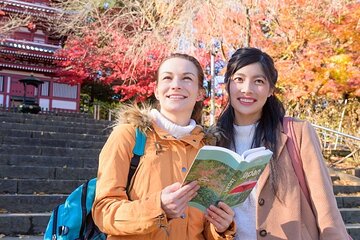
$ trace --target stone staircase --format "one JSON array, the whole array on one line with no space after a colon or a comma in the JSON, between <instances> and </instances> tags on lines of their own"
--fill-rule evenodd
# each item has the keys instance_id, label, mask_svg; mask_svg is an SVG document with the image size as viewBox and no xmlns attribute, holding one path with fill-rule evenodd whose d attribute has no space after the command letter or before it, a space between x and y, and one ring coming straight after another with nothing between
<instances>
[{"instance_id":1,"label":"stone staircase","mask_svg":"<svg viewBox=\"0 0 360 240\"><path fill-rule=\"evenodd\" d=\"M360 185L340 185L334 184L333 187L336 198L337 204L345 224L348 232L354 240L360 240ZM334 181L338 177L333 177Z\"/></svg>"},{"instance_id":2,"label":"stone staircase","mask_svg":"<svg viewBox=\"0 0 360 240\"><path fill-rule=\"evenodd\" d=\"M110 131L108 127L111 123L107 121L99 121L74 115L62 116L40 115L0 112L0 238L11 240L10 236L21 236L21 238L29 238L22 235L32 235L30 239L40 239L46 227L52 209L64 201L67 195L86 180L96 176L98 160L98 155ZM354 240L360 239L360 184L347 186L334 184L334 191L340 211L349 232ZM338 180L344 176L334 176L333 181Z\"/></svg>"},{"instance_id":3,"label":"stone staircase","mask_svg":"<svg viewBox=\"0 0 360 240\"><path fill-rule=\"evenodd\" d=\"M51 211L55 206L64 201L68 194L85 181L96 176L98 163L98 155L110 131L110 121L97 121L79 114L68 114L64 116L52 115L38 115L4 112L0 112L0 237L22 235L41 235L45 230Z\"/></svg>"}]
</instances>

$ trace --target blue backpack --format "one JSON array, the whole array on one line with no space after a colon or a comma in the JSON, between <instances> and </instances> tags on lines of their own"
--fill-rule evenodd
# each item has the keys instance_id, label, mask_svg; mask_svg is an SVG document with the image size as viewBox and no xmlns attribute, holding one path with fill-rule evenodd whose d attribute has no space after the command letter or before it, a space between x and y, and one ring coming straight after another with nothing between
<instances>
[{"instance_id":1,"label":"blue backpack","mask_svg":"<svg viewBox=\"0 0 360 240\"><path fill-rule=\"evenodd\" d=\"M53 210L44 235L44 240L88 240L86 239L101 240L106 239L106 234L102 233L93 222L91 211L95 196L96 182L96 178L88 180L88 181L77 188L67 197L64 203L59 205ZM144 153L146 138L145 134L136 127L136 135L135 144L127 181L126 191L127 191L132 178L140 161L140 158Z\"/></svg>"}]
</instances>

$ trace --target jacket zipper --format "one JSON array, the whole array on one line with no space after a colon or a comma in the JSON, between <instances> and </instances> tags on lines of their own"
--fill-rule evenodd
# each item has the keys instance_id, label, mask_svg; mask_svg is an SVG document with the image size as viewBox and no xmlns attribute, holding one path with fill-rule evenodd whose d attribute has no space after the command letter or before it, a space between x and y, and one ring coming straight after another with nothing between
<instances>
[{"instance_id":1,"label":"jacket zipper","mask_svg":"<svg viewBox=\"0 0 360 240\"><path fill-rule=\"evenodd\" d=\"M160 228L161 229L165 231L167 238L168 240L169 236L169 233L167 224L164 224L164 222L166 223L165 217L167 217L163 214L161 214L158 218L158 224Z\"/></svg>"}]
</instances>

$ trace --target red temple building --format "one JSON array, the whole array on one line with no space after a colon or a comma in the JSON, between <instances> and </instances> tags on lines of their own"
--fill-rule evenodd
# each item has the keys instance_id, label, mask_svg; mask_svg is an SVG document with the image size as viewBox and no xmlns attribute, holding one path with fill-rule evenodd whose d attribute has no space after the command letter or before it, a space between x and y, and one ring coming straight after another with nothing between
<instances>
[{"instance_id":1,"label":"red temple building","mask_svg":"<svg viewBox=\"0 0 360 240\"><path fill-rule=\"evenodd\" d=\"M57 14L61 14L61 10L51 7L48 0L30 0L26 1L8 0L0 0L0 20L3 24L11 16L15 14L26 17L27 16L33 17L36 21L25 26L17 29L12 33L6 36L0 34L0 107L7 108L17 107L26 100L34 101L40 106L43 111L53 111L60 110L79 112L80 94L80 85L70 85L59 82L56 73L57 66L53 63L62 59L54 56L54 52L62 47L65 38L53 35L47 23L53 20ZM20 80L31 77L42 81L42 84L36 86L36 84L25 86ZM26 88L26 93L23 92Z\"/></svg>"}]
</instances>

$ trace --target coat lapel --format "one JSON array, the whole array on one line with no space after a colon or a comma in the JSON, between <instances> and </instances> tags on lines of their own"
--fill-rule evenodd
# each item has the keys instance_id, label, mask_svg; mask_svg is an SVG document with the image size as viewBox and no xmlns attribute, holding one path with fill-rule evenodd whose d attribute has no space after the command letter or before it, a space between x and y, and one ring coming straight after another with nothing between
<instances>
[{"instance_id":1,"label":"coat lapel","mask_svg":"<svg viewBox=\"0 0 360 240\"><path fill-rule=\"evenodd\" d=\"M269 177L270 173L270 168L269 163L265 168L259 179L257 183L257 197L260 194ZM281 129L279 138L277 143L278 145L278 151L277 156L274 157L277 159L278 159L284 149L285 145L286 147L287 136L283 131L282 129Z\"/></svg>"}]
</instances>

